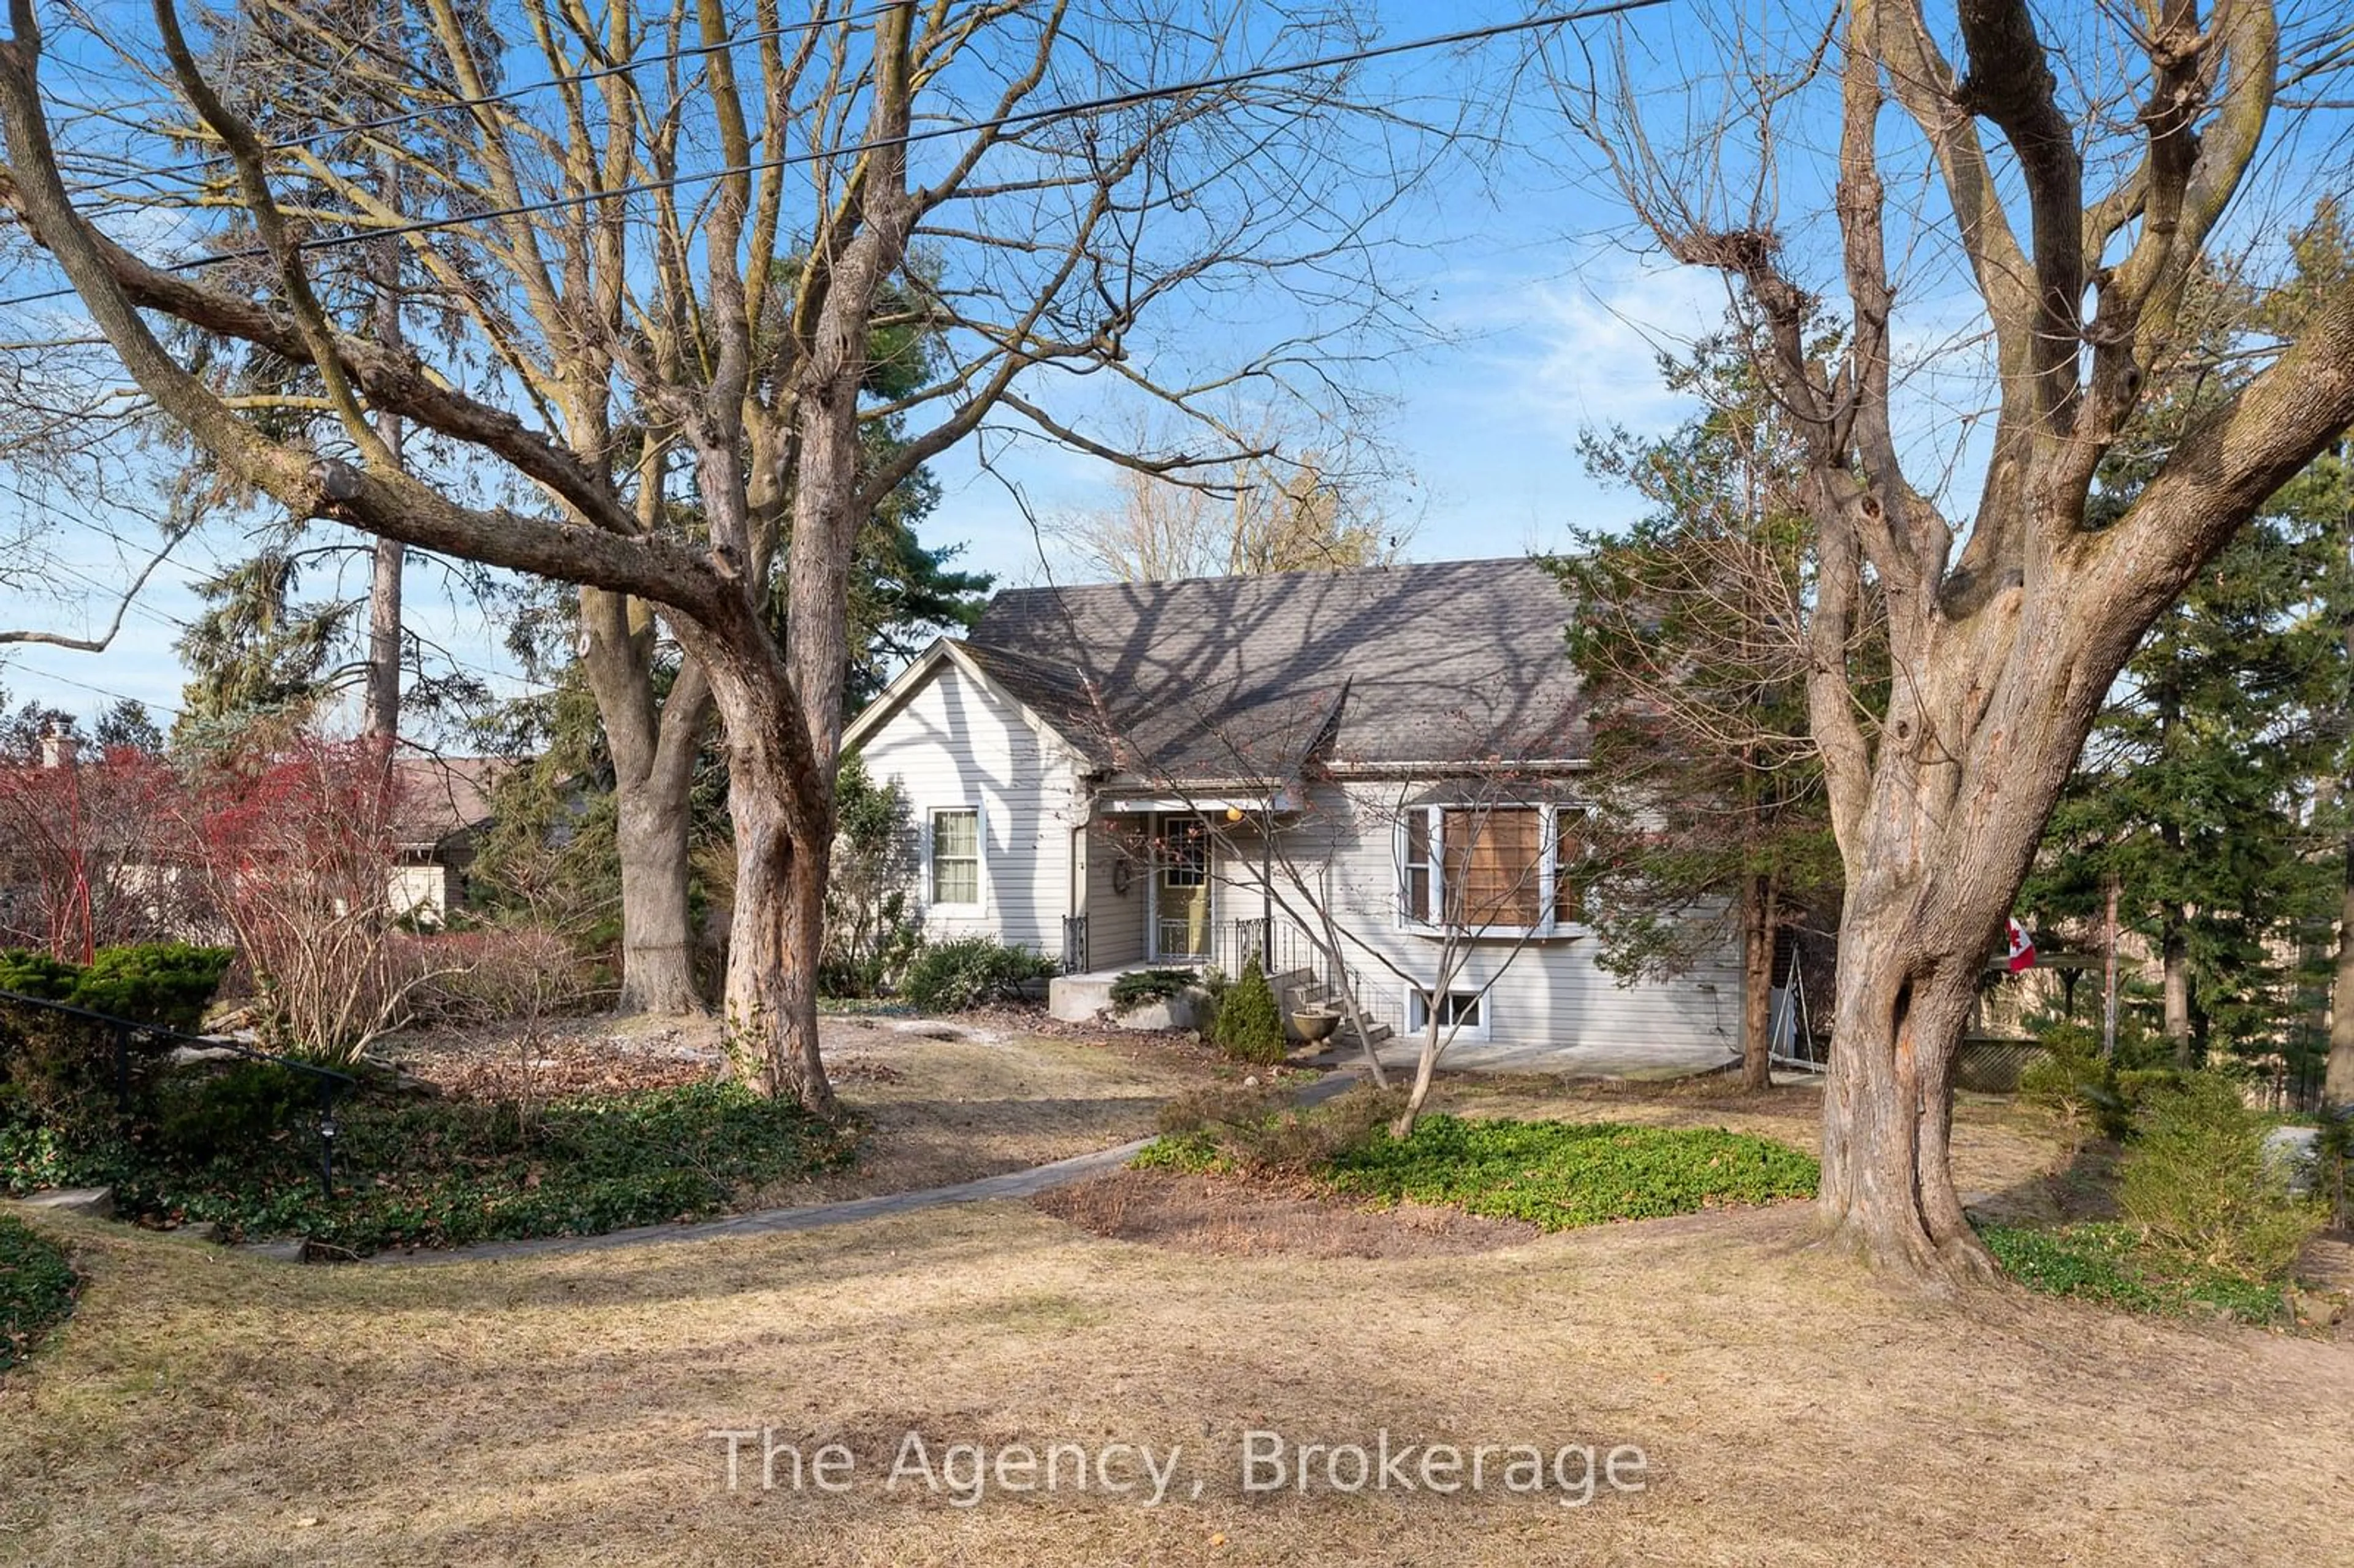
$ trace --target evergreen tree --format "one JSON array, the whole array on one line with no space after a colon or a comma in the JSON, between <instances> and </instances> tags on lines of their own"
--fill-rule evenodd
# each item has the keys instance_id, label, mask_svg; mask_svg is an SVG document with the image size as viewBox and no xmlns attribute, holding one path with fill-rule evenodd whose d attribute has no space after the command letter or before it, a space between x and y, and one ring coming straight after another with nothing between
<instances>
[{"instance_id":1,"label":"evergreen tree","mask_svg":"<svg viewBox=\"0 0 2354 1568\"><path fill-rule=\"evenodd\" d=\"M2295 936L2311 910L2315 884L2306 855L2312 779L2327 766L2329 737L2314 718L2339 674L2335 630L2307 613L2327 565L2329 538L2279 505L2250 524L2151 630L2112 694L2047 830L2045 850L2021 899L2041 917L2090 920L2115 879L2121 927L2147 939L2162 969L2165 1038L2186 1065L2217 1038L2227 1046L2262 1052L2285 1038L2297 1011Z\"/></svg>"},{"instance_id":2,"label":"evergreen tree","mask_svg":"<svg viewBox=\"0 0 2354 1568\"><path fill-rule=\"evenodd\" d=\"M1571 601L1567 643L1591 701L1592 784L1585 918L1599 935L1598 961L1626 980L1683 973L1735 940L1742 953L1745 1085L1766 1084L1773 960L1778 933L1813 910L1836 910L1839 876L1807 715L1802 613L1811 529L1791 501L1794 450L1779 412L1763 391L1737 333L1699 344L1690 360L1661 359L1669 387L1703 398L1705 412L1660 440L1588 432L1582 444L1589 471L1633 489L1653 509L1623 535L1579 531L1581 555L1555 563Z\"/></svg>"},{"instance_id":3,"label":"evergreen tree","mask_svg":"<svg viewBox=\"0 0 2354 1568\"><path fill-rule=\"evenodd\" d=\"M2160 969L2160 1031L2179 1064L2226 1053L2259 1057L2313 1049L2321 976L2317 938L2334 918L2332 822L2342 822L2349 720L2348 631L2354 624L2354 586L2342 440L2275 493L2151 628L2114 687L2051 821L2020 902L2044 919L2091 923L2115 883L2121 927L2146 941ZM2226 368L2249 339L2294 331L2302 299L2346 270L2347 239L2336 209L2326 203L2293 246L2298 270L2287 284L2259 298L2209 278L2198 281L2207 351ZM2229 369L2152 407L2105 464L2087 515L2098 526L2123 516L2190 422L2232 394Z\"/></svg>"}]
</instances>

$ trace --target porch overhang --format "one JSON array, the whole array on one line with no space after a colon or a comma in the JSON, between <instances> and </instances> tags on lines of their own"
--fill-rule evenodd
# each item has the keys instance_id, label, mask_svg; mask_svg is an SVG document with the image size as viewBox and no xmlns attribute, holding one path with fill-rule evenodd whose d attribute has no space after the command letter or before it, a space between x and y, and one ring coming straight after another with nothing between
<instances>
[{"instance_id":1,"label":"porch overhang","mask_svg":"<svg viewBox=\"0 0 2354 1568\"><path fill-rule=\"evenodd\" d=\"M1296 785L1286 785L1272 791L1246 792L1227 789L1200 792L1152 792L1109 790L1097 797L1097 814L1159 813L1222 816L1236 813L1254 817L1269 812L1278 815L1294 815L1305 808L1305 791Z\"/></svg>"}]
</instances>

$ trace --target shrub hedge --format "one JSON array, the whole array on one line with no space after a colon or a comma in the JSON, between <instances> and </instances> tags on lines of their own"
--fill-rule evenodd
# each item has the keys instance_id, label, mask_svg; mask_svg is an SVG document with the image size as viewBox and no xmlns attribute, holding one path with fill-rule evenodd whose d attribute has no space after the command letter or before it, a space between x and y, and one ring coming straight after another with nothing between
<instances>
[{"instance_id":1,"label":"shrub hedge","mask_svg":"<svg viewBox=\"0 0 2354 1568\"><path fill-rule=\"evenodd\" d=\"M1023 984L1056 974L1058 966L1052 960L1019 946L1002 944L986 937L971 937L928 946L909 965L901 985L904 998L925 1012L948 1013L968 1011L990 1001L1018 1000Z\"/></svg>"},{"instance_id":2,"label":"shrub hedge","mask_svg":"<svg viewBox=\"0 0 2354 1568\"><path fill-rule=\"evenodd\" d=\"M1255 954L1247 959L1221 999L1214 1025L1214 1040L1223 1054L1231 1060L1254 1065L1272 1065L1281 1062L1288 1050L1282 1020L1271 987Z\"/></svg>"}]
</instances>

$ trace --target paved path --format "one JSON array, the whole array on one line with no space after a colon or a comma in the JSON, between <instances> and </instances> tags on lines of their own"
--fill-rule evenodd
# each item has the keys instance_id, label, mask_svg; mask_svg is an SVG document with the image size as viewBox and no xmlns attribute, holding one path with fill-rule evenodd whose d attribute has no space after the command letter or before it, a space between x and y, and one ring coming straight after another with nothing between
<instances>
[{"instance_id":1,"label":"paved path","mask_svg":"<svg viewBox=\"0 0 2354 1568\"><path fill-rule=\"evenodd\" d=\"M1458 1039L1445 1048L1437 1063L1441 1073L1531 1073L1569 1077L1660 1081L1722 1070L1739 1062L1738 1053L1725 1045L1705 1043L1664 1045L1613 1046L1499 1043ZM1420 1037L1392 1036L1376 1047L1385 1069L1410 1074L1416 1065L1421 1044ZM1344 1066L1362 1060L1362 1053L1352 1045L1314 1059L1319 1063Z\"/></svg>"},{"instance_id":2,"label":"paved path","mask_svg":"<svg viewBox=\"0 0 2354 1568\"><path fill-rule=\"evenodd\" d=\"M1120 1166L1152 1140L1146 1139L1050 1163L950 1185L832 1202L763 1210L706 1222L640 1227L592 1235L554 1237L451 1248L373 1255L366 1262L388 1264L429 1265L481 1261L793 1231L861 1222L936 1205L1026 1197Z\"/></svg>"}]
</instances>

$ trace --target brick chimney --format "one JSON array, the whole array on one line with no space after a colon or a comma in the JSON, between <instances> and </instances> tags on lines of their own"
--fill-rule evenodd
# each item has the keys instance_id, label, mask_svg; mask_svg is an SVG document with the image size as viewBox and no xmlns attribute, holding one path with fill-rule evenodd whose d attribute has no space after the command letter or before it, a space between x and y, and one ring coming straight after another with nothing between
<instances>
[{"instance_id":1,"label":"brick chimney","mask_svg":"<svg viewBox=\"0 0 2354 1568\"><path fill-rule=\"evenodd\" d=\"M74 765L79 744L64 721L53 719L44 731L40 741L42 767L48 768L69 768Z\"/></svg>"}]
</instances>

